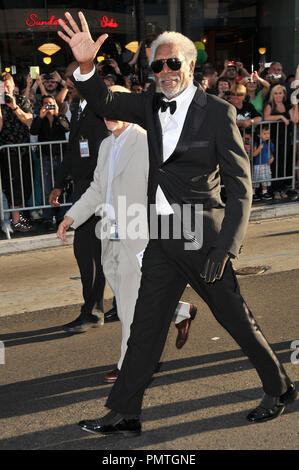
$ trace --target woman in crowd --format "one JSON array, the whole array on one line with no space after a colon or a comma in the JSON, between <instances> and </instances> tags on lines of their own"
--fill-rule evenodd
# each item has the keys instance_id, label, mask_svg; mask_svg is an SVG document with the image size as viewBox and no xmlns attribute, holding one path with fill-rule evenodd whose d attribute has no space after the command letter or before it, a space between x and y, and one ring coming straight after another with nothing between
<instances>
[{"instance_id":1,"label":"woman in crowd","mask_svg":"<svg viewBox=\"0 0 299 470\"><path fill-rule=\"evenodd\" d=\"M270 95L269 101L266 105L264 111L264 120L269 121L278 122L275 125L271 124L271 139L276 147L276 151L275 160L271 167L273 178L279 178L292 175L292 126L290 126L290 122L297 123L299 119L298 104L290 104L287 100L287 95L285 87L278 84L272 88ZM286 193L286 186L291 180L283 179L273 182L274 200L279 201L282 199L288 199L288 195Z\"/></svg>"},{"instance_id":2,"label":"woman in crowd","mask_svg":"<svg viewBox=\"0 0 299 470\"><path fill-rule=\"evenodd\" d=\"M264 100L268 93L270 88L270 83L260 77L256 71L251 74L251 76L246 78L241 82L246 86L247 94L249 98L249 101L255 108L259 113L263 113Z\"/></svg>"},{"instance_id":3,"label":"woman in crowd","mask_svg":"<svg viewBox=\"0 0 299 470\"><path fill-rule=\"evenodd\" d=\"M240 129L245 127L245 129L250 127L254 124L258 124L262 119L261 114L257 111L253 105L245 100L247 92L246 88L243 84L238 84L232 92L231 95L231 103L236 107L237 115L237 124Z\"/></svg>"}]
</instances>

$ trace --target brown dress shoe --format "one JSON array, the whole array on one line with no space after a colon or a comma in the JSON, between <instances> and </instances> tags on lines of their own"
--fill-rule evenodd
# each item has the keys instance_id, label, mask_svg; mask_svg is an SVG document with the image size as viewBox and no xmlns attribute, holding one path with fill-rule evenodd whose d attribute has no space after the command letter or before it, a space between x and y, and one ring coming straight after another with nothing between
<instances>
[{"instance_id":1,"label":"brown dress shoe","mask_svg":"<svg viewBox=\"0 0 299 470\"><path fill-rule=\"evenodd\" d=\"M191 322L195 317L197 312L197 307L196 307L192 304L190 304L190 309L189 314L190 312L190 318L182 320L182 321L174 325L176 326L178 330L178 334L176 340L176 348L181 349L187 341L190 328Z\"/></svg>"},{"instance_id":2,"label":"brown dress shoe","mask_svg":"<svg viewBox=\"0 0 299 470\"><path fill-rule=\"evenodd\" d=\"M104 378L104 382L107 383L114 383L117 379L120 373L120 371L119 369L115 369L105 374Z\"/></svg>"}]
</instances>

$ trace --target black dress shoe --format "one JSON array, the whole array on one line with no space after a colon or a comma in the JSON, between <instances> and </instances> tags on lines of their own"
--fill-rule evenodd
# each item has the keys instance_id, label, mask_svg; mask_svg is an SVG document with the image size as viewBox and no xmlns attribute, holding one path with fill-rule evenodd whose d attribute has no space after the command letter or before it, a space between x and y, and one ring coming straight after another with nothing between
<instances>
[{"instance_id":1,"label":"black dress shoe","mask_svg":"<svg viewBox=\"0 0 299 470\"><path fill-rule=\"evenodd\" d=\"M285 409L287 404L291 404L295 400L297 395L297 391L295 386L292 382L287 391L279 397L273 397L273 401L277 401L271 407L267 407L263 406L263 402L246 417L249 421L254 423L259 422L264 422L275 418L279 416L283 413Z\"/></svg>"},{"instance_id":2,"label":"black dress shoe","mask_svg":"<svg viewBox=\"0 0 299 470\"><path fill-rule=\"evenodd\" d=\"M119 318L117 314L117 309L114 307L105 313L104 314L104 323L119 321Z\"/></svg>"},{"instance_id":3,"label":"black dress shoe","mask_svg":"<svg viewBox=\"0 0 299 470\"><path fill-rule=\"evenodd\" d=\"M102 419L89 420L85 420L78 423L82 430L89 432L93 434L114 435L120 435L124 437L135 437L141 435L141 424L139 419L126 419L120 416L119 415L119 420L114 420L113 424L102 424Z\"/></svg>"},{"instance_id":4,"label":"black dress shoe","mask_svg":"<svg viewBox=\"0 0 299 470\"><path fill-rule=\"evenodd\" d=\"M81 314L78 318L71 322L62 326L63 329L68 332L75 333L82 333L86 331L91 328L97 328L100 324L100 320L96 315L90 314L89 316L83 317Z\"/></svg>"},{"instance_id":5,"label":"black dress shoe","mask_svg":"<svg viewBox=\"0 0 299 470\"><path fill-rule=\"evenodd\" d=\"M190 312L190 318L182 320L182 321L176 324L175 325L178 330L178 334L176 340L176 348L181 349L187 341L190 328L191 322L195 317L197 312L197 307L192 304L190 304L190 309L189 314Z\"/></svg>"}]
</instances>

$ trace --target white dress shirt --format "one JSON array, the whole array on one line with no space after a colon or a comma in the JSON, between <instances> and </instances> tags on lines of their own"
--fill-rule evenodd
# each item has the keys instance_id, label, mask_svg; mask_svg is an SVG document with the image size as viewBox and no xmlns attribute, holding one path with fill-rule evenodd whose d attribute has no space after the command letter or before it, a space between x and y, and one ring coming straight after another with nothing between
<instances>
[{"instance_id":1,"label":"white dress shirt","mask_svg":"<svg viewBox=\"0 0 299 470\"><path fill-rule=\"evenodd\" d=\"M177 105L175 113L171 115L169 107L162 113L160 108L158 114L162 129L163 155L163 163L168 159L175 149L179 140L188 109L192 101L197 89L195 85L192 83L179 95L173 99ZM156 212L160 215L168 215L174 213L161 188L158 186L156 194Z\"/></svg>"},{"instance_id":2,"label":"white dress shirt","mask_svg":"<svg viewBox=\"0 0 299 470\"><path fill-rule=\"evenodd\" d=\"M112 134L110 138L111 138L112 142L111 148L109 156L109 163L108 176L106 198L106 214L109 219L115 221L115 213L113 200L112 187L112 182L114 178L116 172L123 147L130 132L134 124L130 124L117 138Z\"/></svg>"},{"instance_id":3,"label":"white dress shirt","mask_svg":"<svg viewBox=\"0 0 299 470\"><path fill-rule=\"evenodd\" d=\"M192 82L183 92L174 99L177 104L176 110L174 114L171 114L169 107L163 114L160 109L158 113L162 129L163 155L163 163L168 159L175 149L179 140L188 109L192 101L197 89L195 85ZM156 212L160 215L169 215L174 213L163 192L160 186L158 186L156 194ZM80 81L85 81L92 77L95 71L95 67L90 73L81 75L79 66L73 73L75 80Z\"/></svg>"},{"instance_id":4,"label":"white dress shirt","mask_svg":"<svg viewBox=\"0 0 299 470\"><path fill-rule=\"evenodd\" d=\"M84 98L83 100L80 100L79 105L81 109L81 111L82 113L85 108L87 104L87 102Z\"/></svg>"}]
</instances>

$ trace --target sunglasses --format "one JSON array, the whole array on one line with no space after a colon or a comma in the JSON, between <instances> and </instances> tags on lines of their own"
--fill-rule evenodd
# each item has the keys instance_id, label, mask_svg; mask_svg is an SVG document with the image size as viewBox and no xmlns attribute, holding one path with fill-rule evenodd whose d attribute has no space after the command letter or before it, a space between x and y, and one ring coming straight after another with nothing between
<instances>
[{"instance_id":1,"label":"sunglasses","mask_svg":"<svg viewBox=\"0 0 299 470\"><path fill-rule=\"evenodd\" d=\"M247 96L245 94L241 93L231 93L231 96L236 96L240 97L243 96Z\"/></svg>"},{"instance_id":2,"label":"sunglasses","mask_svg":"<svg viewBox=\"0 0 299 470\"><path fill-rule=\"evenodd\" d=\"M179 60L178 58L167 58L169 59L164 59L156 60L151 63L151 68L154 73L159 73L161 72L163 68L165 63L167 64L168 68L174 71L180 70L183 60Z\"/></svg>"}]
</instances>

